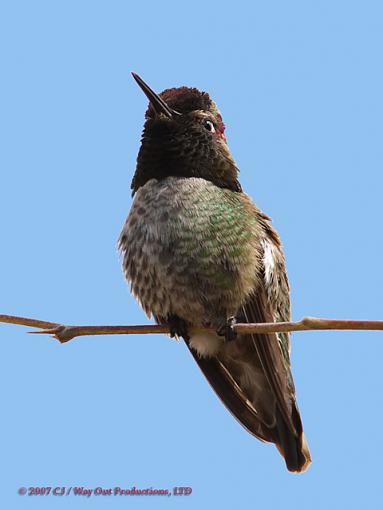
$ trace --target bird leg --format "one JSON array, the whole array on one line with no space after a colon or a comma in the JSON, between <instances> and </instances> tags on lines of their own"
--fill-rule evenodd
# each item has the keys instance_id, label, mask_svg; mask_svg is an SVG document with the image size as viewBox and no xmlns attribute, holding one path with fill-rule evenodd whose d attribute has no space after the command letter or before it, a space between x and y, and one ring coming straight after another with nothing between
<instances>
[{"instance_id":1,"label":"bird leg","mask_svg":"<svg viewBox=\"0 0 383 510\"><path fill-rule=\"evenodd\" d=\"M230 317L222 320L221 324L219 326L216 331L219 336L223 336L227 342L233 341L237 339L237 334L234 329L233 327L236 323L237 321L236 317L232 316Z\"/></svg>"},{"instance_id":2,"label":"bird leg","mask_svg":"<svg viewBox=\"0 0 383 510\"><path fill-rule=\"evenodd\" d=\"M171 339L172 338L176 337L179 338L181 337L187 340L191 339L188 333L188 325L186 321L176 315L170 315L167 319L167 325L169 326Z\"/></svg>"}]
</instances>

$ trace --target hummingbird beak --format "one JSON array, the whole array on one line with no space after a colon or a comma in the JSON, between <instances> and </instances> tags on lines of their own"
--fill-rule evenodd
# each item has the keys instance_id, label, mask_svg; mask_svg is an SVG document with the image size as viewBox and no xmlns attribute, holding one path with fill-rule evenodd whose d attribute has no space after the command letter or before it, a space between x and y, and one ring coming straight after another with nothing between
<instances>
[{"instance_id":1,"label":"hummingbird beak","mask_svg":"<svg viewBox=\"0 0 383 510\"><path fill-rule=\"evenodd\" d=\"M140 76L133 72L131 74L149 100L156 114L158 115L161 113L170 119L182 114L170 108L162 98L157 94L144 82Z\"/></svg>"}]
</instances>

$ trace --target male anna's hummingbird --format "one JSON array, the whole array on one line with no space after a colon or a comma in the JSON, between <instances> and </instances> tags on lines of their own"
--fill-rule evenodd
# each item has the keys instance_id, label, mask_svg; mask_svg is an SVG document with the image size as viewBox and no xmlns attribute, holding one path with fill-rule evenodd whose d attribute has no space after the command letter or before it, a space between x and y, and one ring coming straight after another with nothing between
<instances>
[{"instance_id":1,"label":"male anna's hummingbird","mask_svg":"<svg viewBox=\"0 0 383 510\"><path fill-rule=\"evenodd\" d=\"M238 178L238 170L228 147L224 132L225 128L218 108L206 92L184 87L167 89L158 95L137 75L132 75L149 100L136 170L132 181L133 203L119 239L119 247L123 256L123 268L134 295L148 315L153 315L157 323L169 325L172 336L182 337L201 370L226 407L249 432L262 440L275 443L290 471L303 472L311 461L296 400L289 358L290 345L288 333L235 335L232 326L235 321L252 323L290 321L289 287L280 240L268 217L259 210L247 194L242 191ZM217 332L193 334L193 328L208 328Z\"/></svg>"}]
</instances>

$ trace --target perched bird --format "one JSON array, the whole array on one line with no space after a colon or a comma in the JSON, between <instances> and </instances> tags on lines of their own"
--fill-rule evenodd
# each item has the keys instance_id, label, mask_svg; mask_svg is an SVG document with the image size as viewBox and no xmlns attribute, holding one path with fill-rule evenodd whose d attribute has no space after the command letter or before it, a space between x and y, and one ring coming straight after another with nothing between
<instances>
[{"instance_id":1,"label":"perched bird","mask_svg":"<svg viewBox=\"0 0 383 510\"><path fill-rule=\"evenodd\" d=\"M225 139L225 129L220 112L208 93L185 87L166 89L158 96L136 73L132 75L149 100L136 169L132 182L133 203L119 239L119 248L122 254L124 272L134 294L147 314L153 316L158 324L168 324L172 336L183 337L192 355L220 399L244 428L261 440L275 443L291 472L303 472L311 461L296 400L289 356L290 348L289 333L235 335L233 327L234 321L251 323L290 321L289 287L280 239L268 216L262 213L242 189L238 179L238 170ZM211 332L193 335L193 328L211 328Z\"/></svg>"}]
</instances>

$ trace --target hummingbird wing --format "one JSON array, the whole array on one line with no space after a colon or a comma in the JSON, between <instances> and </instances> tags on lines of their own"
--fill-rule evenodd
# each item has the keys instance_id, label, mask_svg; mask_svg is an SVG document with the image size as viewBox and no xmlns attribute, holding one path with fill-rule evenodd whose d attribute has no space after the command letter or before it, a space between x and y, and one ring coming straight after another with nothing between
<instances>
[{"instance_id":1,"label":"hummingbird wing","mask_svg":"<svg viewBox=\"0 0 383 510\"><path fill-rule=\"evenodd\" d=\"M287 466L290 471L300 472L305 470L311 462L310 454L304 437L301 419L295 397L295 389L290 368L289 349L289 333L240 335L235 341L226 343L216 356L208 358L201 357L189 347L192 354L205 376L224 404L239 422L252 434L262 440L275 443L285 460ZM241 321L252 323L261 322L290 321L289 289L284 260L278 235L268 222L267 216L261 215L260 220L264 223L263 262L260 271L260 282L238 315Z\"/></svg>"}]
</instances>

